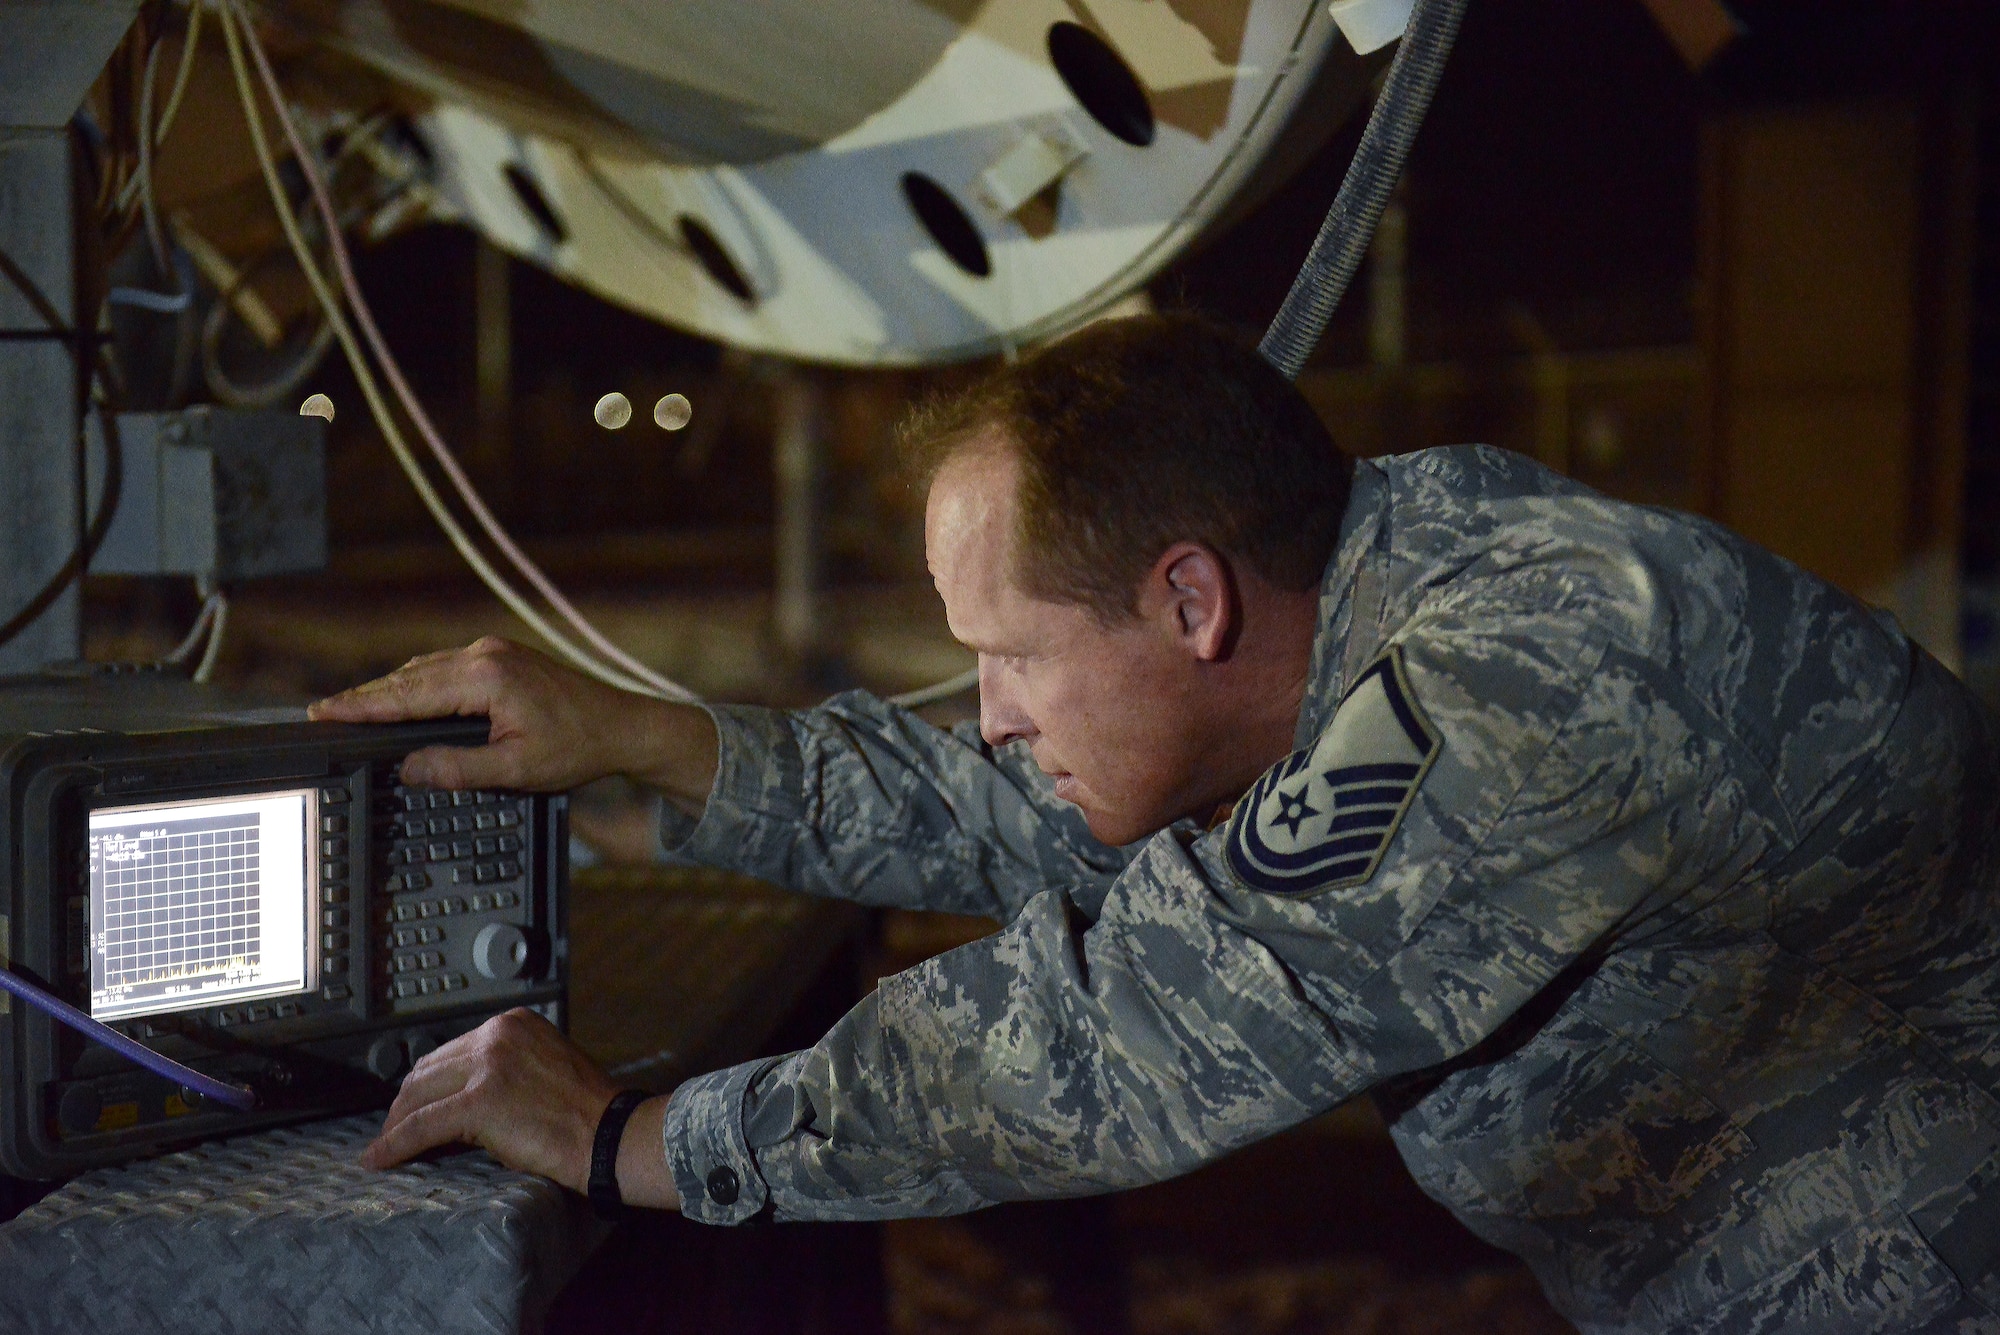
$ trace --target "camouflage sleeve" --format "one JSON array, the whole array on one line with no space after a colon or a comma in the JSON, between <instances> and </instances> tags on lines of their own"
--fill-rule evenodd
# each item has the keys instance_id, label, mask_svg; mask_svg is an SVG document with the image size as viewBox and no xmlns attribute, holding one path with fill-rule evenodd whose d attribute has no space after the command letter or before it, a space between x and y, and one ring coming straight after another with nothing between
<instances>
[{"instance_id":1,"label":"camouflage sleeve","mask_svg":"<svg viewBox=\"0 0 2000 1335\"><path fill-rule=\"evenodd\" d=\"M866 693L853 691L814 709L786 712L743 706L710 706L720 737L720 766L701 820L670 814L662 823L668 859L744 872L796 890L869 904L1012 918L1031 897L1052 885L1066 888L1092 911L1130 855L1096 842L1076 808L1060 801L1023 747L989 748L972 725L948 732Z\"/></svg>"},{"instance_id":2,"label":"camouflage sleeve","mask_svg":"<svg viewBox=\"0 0 2000 1335\"><path fill-rule=\"evenodd\" d=\"M1151 840L1111 894L1098 924L1085 930L1059 893L1040 894L1002 931L886 980L812 1049L711 1074L683 1085L668 1108L665 1145L688 1216L709 1222L738 1223L767 1211L776 1219L857 1219L963 1212L1002 1200L1093 1193L1170 1177L1309 1116L1357 1085L1323 1019L1275 954L1212 913L1206 876L1181 837L1169 832Z\"/></svg>"},{"instance_id":3,"label":"camouflage sleeve","mask_svg":"<svg viewBox=\"0 0 2000 1335\"><path fill-rule=\"evenodd\" d=\"M1168 1178L1304 1119L1395 1075L1430 1068L1472 1050L1579 956L1714 871L1712 817L1727 822L1733 799L1656 667L1528 607L1497 632L1491 616L1412 627L1353 688L1316 741L1266 774L1225 828L1197 838L1177 829L1153 837L1112 887L1093 923L1052 892L1033 899L1006 930L886 980L812 1049L693 1080L671 1104L664 1139L689 1215L702 1220L843 1219L958 1212L1009 1199L1094 1193Z\"/></svg>"}]
</instances>

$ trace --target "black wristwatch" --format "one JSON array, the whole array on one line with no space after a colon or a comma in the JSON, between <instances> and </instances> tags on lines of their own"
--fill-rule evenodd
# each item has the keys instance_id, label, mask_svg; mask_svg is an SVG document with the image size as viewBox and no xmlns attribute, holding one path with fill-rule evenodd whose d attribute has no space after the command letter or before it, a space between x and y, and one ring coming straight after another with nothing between
<instances>
[{"instance_id":1,"label":"black wristwatch","mask_svg":"<svg viewBox=\"0 0 2000 1335\"><path fill-rule=\"evenodd\" d=\"M651 1095L645 1090L627 1089L615 1095L601 1117L595 1134L586 1195L599 1218L615 1221L624 1215L625 1207L617 1180L617 1165L620 1144L625 1127L636 1108Z\"/></svg>"}]
</instances>

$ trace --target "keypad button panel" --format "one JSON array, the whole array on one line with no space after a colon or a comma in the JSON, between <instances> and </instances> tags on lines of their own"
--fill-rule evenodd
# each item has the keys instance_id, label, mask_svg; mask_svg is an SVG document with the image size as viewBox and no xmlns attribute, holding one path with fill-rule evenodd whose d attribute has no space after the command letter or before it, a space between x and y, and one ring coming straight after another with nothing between
<instances>
[{"instance_id":1,"label":"keypad button panel","mask_svg":"<svg viewBox=\"0 0 2000 1335\"><path fill-rule=\"evenodd\" d=\"M525 891L526 826L530 799L511 793L420 791L398 787L383 803L385 814L374 849L381 885L391 899L372 911L381 950L374 967L376 996L395 1004L436 996L472 987L471 947L480 919L527 923ZM461 915L475 919L462 928L452 924Z\"/></svg>"}]
</instances>

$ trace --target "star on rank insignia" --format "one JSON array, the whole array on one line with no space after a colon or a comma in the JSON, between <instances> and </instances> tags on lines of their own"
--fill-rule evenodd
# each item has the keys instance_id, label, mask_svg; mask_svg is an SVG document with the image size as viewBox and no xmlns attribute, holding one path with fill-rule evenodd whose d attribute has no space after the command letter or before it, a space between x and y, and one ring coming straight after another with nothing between
<instances>
[{"instance_id":1,"label":"star on rank insignia","mask_svg":"<svg viewBox=\"0 0 2000 1335\"><path fill-rule=\"evenodd\" d=\"M1400 648L1393 648L1366 669L1347 693L1318 742L1269 770L1237 806L1227 844L1228 862L1249 886L1272 893L1302 895L1363 883L1373 875L1441 746L1440 738L1418 704L1404 673Z\"/></svg>"}]
</instances>

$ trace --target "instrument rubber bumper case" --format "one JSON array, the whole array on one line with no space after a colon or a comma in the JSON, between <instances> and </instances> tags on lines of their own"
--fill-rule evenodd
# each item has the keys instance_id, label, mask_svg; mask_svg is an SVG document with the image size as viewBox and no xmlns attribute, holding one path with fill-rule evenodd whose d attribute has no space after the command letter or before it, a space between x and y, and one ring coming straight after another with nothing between
<instances>
[{"instance_id":1,"label":"instrument rubber bumper case","mask_svg":"<svg viewBox=\"0 0 2000 1335\"><path fill-rule=\"evenodd\" d=\"M567 998L567 805L559 795L408 789L396 776L400 760L418 746L483 742L483 718L371 727L307 724L297 706L262 706L161 675L0 679L0 955L11 972L175 1063L257 1094L253 1111L225 1107L9 997L0 1018L0 1173L49 1180L222 1136L386 1105L400 1076L422 1055L506 1009L526 1005L562 1025Z\"/></svg>"}]
</instances>

